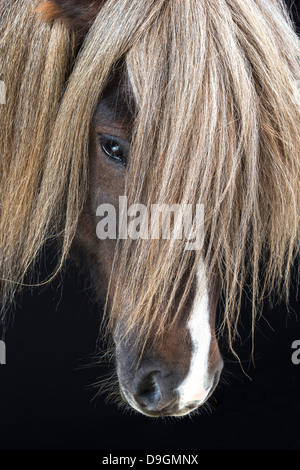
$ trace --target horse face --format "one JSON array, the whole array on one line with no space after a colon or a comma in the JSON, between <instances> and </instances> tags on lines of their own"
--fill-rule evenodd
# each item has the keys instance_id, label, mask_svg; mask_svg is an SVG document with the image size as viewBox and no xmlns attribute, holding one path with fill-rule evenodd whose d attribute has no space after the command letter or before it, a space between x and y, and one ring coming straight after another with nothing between
<instances>
[{"instance_id":1,"label":"horse face","mask_svg":"<svg viewBox=\"0 0 300 470\"><path fill-rule=\"evenodd\" d=\"M172 325L168 327L159 345L155 343L155 324L152 328L145 347L141 350L136 344L134 330L126 341L122 339L122 321L118 323L114 335L116 354L116 365L121 396L132 407L142 413L151 416L179 416L190 412L205 402L216 387L223 365L215 334L215 315L219 292L218 279L206 280L205 295L200 297L199 280L205 278L205 266L202 262L198 267L197 276L187 300ZM132 118L129 105L115 81L105 92L100 100L93 119L90 135L90 187L87 202L79 226L77 241L84 249L94 275L99 297L104 298L107 292L115 248L115 241L110 239L99 240L96 235L96 227L98 220L95 209L101 204L112 204L117 210L119 196L124 194L125 186L125 161L128 155L130 143L130 132ZM116 278L112 278L112 287L116 282Z\"/></svg>"}]
</instances>

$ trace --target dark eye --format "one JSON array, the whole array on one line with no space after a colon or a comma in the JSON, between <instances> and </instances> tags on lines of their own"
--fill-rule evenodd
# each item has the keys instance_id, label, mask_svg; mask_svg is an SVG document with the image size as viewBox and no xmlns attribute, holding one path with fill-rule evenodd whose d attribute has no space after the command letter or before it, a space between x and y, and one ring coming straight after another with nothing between
<instances>
[{"instance_id":1,"label":"dark eye","mask_svg":"<svg viewBox=\"0 0 300 470\"><path fill-rule=\"evenodd\" d=\"M99 143L102 150L107 156L115 160L125 166L127 162L128 152L128 143L117 137L101 134L99 137Z\"/></svg>"}]
</instances>

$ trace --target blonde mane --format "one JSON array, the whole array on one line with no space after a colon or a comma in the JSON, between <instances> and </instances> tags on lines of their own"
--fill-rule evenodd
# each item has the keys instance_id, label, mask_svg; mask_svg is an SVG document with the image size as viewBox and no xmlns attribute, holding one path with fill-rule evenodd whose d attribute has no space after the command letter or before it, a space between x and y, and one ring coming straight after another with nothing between
<instances>
[{"instance_id":1,"label":"blonde mane","mask_svg":"<svg viewBox=\"0 0 300 470\"><path fill-rule=\"evenodd\" d=\"M120 59L124 60L137 107L127 179L128 201L147 203L203 203L205 210L205 241L203 253L184 251L184 244L179 241L171 247L164 241L135 242L127 241L118 247L120 272L111 307L109 326L113 328L122 311L127 331L139 325L139 339L145 338L152 325L156 324L158 336L176 316L174 299L184 276L188 273L181 303L186 299L201 255L208 266L208 278L217 272L221 281L223 305L223 325L231 345L236 334L243 288L248 285L252 298L253 324L263 298L288 296L292 266L299 251L300 112L299 83L300 78L299 41L282 2L275 0L148 0L106 0L77 55L75 34L58 21L48 25L34 12L38 3L32 0L9 0L0 4L0 78L7 86L7 105L0 105L1 205L0 236L2 324L7 323L7 313L20 287L33 271L45 242L58 240L59 262L53 275L60 271L69 253L86 196L88 184L88 136L94 111L114 66Z\"/></svg>"}]
</instances>

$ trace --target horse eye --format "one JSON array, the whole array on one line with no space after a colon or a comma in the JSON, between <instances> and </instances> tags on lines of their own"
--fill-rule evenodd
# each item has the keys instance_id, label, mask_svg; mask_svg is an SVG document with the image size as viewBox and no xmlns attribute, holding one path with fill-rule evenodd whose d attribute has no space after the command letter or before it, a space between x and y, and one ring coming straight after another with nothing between
<instances>
[{"instance_id":1,"label":"horse eye","mask_svg":"<svg viewBox=\"0 0 300 470\"><path fill-rule=\"evenodd\" d=\"M127 162L127 147L126 143L119 138L103 134L99 136L99 143L104 153L109 157L121 163L125 166Z\"/></svg>"}]
</instances>

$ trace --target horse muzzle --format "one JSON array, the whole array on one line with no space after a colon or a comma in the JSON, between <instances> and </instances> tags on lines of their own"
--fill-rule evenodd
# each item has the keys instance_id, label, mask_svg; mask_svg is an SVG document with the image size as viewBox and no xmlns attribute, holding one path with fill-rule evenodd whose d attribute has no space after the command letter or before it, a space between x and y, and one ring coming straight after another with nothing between
<instances>
[{"instance_id":1,"label":"horse muzzle","mask_svg":"<svg viewBox=\"0 0 300 470\"><path fill-rule=\"evenodd\" d=\"M221 357L217 364L211 370L206 372L204 378L200 378L200 370L198 379L192 383L188 373L185 377L180 369L171 369L158 360L146 361L141 363L132 378L125 377L119 369L119 376L120 392L124 401L137 411L145 415L153 417L174 416L183 416L193 411L205 403L214 391L219 381L223 365Z\"/></svg>"}]
</instances>

